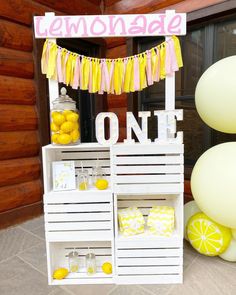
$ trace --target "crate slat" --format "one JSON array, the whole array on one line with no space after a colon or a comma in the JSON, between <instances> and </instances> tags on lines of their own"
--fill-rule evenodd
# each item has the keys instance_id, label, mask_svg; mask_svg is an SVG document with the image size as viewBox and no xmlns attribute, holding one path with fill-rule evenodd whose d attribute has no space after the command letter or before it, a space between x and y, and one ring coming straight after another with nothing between
<instances>
[{"instance_id":1,"label":"crate slat","mask_svg":"<svg viewBox=\"0 0 236 295\"><path fill-rule=\"evenodd\" d=\"M176 183L183 182L183 174L178 174L174 175L169 174L165 175L132 175L118 176L114 176L113 178L116 184L133 184L138 183L136 184L145 183L150 183L148 184L155 183Z\"/></svg>"},{"instance_id":2,"label":"crate slat","mask_svg":"<svg viewBox=\"0 0 236 295\"><path fill-rule=\"evenodd\" d=\"M140 258L134 257L136 258L119 258L116 260L118 266L140 266L145 265L149 266L154 265L152 266L165 265L169 265L176 266L181 265L181 258L179 257L163 258L165 257L150 257Z\"/></svg>"},{"instance_id":3,"label":"crate slat","mask_svg":"<svg viewBox=\"0 0 236 295\"><path fill-rule=\"evenodd\" d=\"M181 268L178 266L150 266L140 267L142 266L136 267L131 267L121 266L123 267L118 267L118 275L137 275L152 274L150 275L157 274L179 274Z\"/></svg>"},{"instance_id":4,"label":"crate slat","mask_svg":"<svg viewBox=\"0 0 236 295\"><path fill-rule=\"evenodd\" d=\"M175 248L157 249L153 248L147 249L141 248L119 249L119 245L118 247L117 252L117 257L124 258L128 258L135 257L133 258L140 257L181 257L181 248Z\"/></svg>"},{"instance_id":5,"label":"crate slat","mask_svg":"<svg viewBox=\"0 0 236 295\"><path fill-rule=\"evenodd\" d=\"M150 144L132 144L130 145L120 144L112 146L112 154L115 155L147 155L154 154L152 155L163 154L183 154L183 144L157 144L154 143Z\"/></svg>"},{"instance_id":6,"label":"crate slat","mask_svg":"<svg viewBox=\"0 0 236 295\"><path fill-rule=\"evenodd\" d=\"M65 213L45 213L44 220L45 218L45 222L58 222L65 221L63 222L70 221L92 221L107 220L107 221L112 219L112 215L111 212L107 213L106 212L98 213L94 213L91 212L87 213L69 213L71 214Z\"/></svg>"},{"instance_id":7,"label":"crate slat","mask_svg":"<svg viewBox=\"0 0 236 295\"><path fill-rule=\"evenodd\" d=\"M109 221L98 221L94 222L72 222L52 223L46 223L45 226L45 230L48 231L64 231L68 230L68 231L72 230L76 230L80 231L85 230L101 230L112 229L112 223Z\"/></svg>"},{"instance_id":8,"label":"crate slat","mask_svg":"<svg viewBox=\"0 0 236 295\"><path fill-rule=\"evenodd\" d=\"M44 205L44 210L46 213L53 212L57 213L60 212L104 212L108 212L112 210L112 208L111 204L107 203L96 203L90 204L92 203L86 204L87 203L83 203L79 204L62 204L56 205L58 204L52 205Z\"/></svg>"},{"instance_id":9,"label":"crate slat","mask_svg":"<svg viewBox=\"0 0 236 295\"><path fill-rule=\"evenodd\" d=\"M169 183L165 184L157 184L149 183L151 184L145 183L147 184L131 184L133 185L125 184L114 184L114 192L117 194L125 194L129 193L138 194L144 194L146 195L156 193L157 191L161 194L165 193L168 194L177 194L183 192L183 185L182 183L178 184Z\"/></svg>"},{"instance_id":10,"label":"crate slat","mask_svg":"<svg viewBox=\"0 0 236 295\"><path fill-rule=\"evenodd\" d=\"M167 164L183 164L183 156L181 153L180 155L158 156L136 156L135 159L135 163L141 165L148 165ZM118 165L116 164L122 165L120 164L127 165L132 165L134 162L134 157L123 156L121 157L114 156L113 160L113 164Z\"/></svg>"},{"instance_id":11,"label":"crate slat","mask_svg":"<svg viewBox=\"0 0 236 295\"><path fill-rule=\"evenodd\" d=\"M141 166L136 165L132 166L115 166L114 169L114 173L117 174L134 174L132 173L138 174L142 174L145 178L145 174L151 174L170 173L168 174L175 173L183 173L183 165L173 165L145 166ZM134 157L134 161L135 163L135 159Z\"/></svg>"}]
</instances>

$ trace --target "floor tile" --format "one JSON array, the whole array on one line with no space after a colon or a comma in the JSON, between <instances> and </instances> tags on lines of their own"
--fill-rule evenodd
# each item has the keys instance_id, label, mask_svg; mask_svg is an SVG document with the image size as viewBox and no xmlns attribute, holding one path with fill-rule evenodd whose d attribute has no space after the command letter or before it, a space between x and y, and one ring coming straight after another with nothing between
<instances>
[{"instance_id":1,"label":"floor tile","mask_svg":"<svg viewBox=\"0 0 236 295\"><path fill-rule=\"evenodd\" d=\"M192 246L186 241L184 241L184 255L183 255L184 257L183 262L184 266L184 270L186 270L196 258L199 255L196 250L194 250Z\"/></svg>"},{"instance_id":2,"label":"floor tile","mask_svg":"<svg viewBox=\"0 0 236 295\"><path fill-rule=\"evenodd\" d=\"M44 216L42 215L39 217L37 217L33 219L20 224L19 226L30 231L44 225Z\"/></svg>"},{"instance_id":3,"label":"floor tile","mask_svg":"<svg viewBox=\"0 0 236 295\"><path fill-rule=\"evenodd\" d=\"M7 261L0 263L1 280L0 289L0 294L3 295L43 295L47 295L57 288L53 286L48 286L47 281L48 279L15 256Z\"/></svg>"},{"instance_id":4,"label":"floor tile","mask_svg":"<svg viewBox=\"0 0 236 295\"><path fill-rule=\"evenodd\" d=\"M190 295L223 295L236 295L236 279L235 281L236 274L236 270L229 265L225 263L223 266L219 259L214 257L207 257L202 255L198 255L195 261L191 264L187 270L184 275L184 285L177 285L172 288L168 295Z\"/></svg>"},{"instance_id":5,"label":"floor tile","mask_svg":"<svg viewBox=\"0 0 236 295\"><path fill-rule=\"evenodd\" d=\"M88 295L92 295L97 294L106 295L115 287L114 285L106 284L104 285L79 285L81 286L76 285L72 285L64 286L63 289L68 290L74 294L77 295L77 294Z\"/></svg>"},{"instance_id":6,"label":"floor tile","mask_svg":"<svg viewBox=\"0 0 236 295\"><path fill-rule=\"evenodd\" d=\"M59 287L56 287L58 288L54 290L47 295L69 295L72 293L69 293L65 290ZM82 293L81 295L83 295Z\"/></svg>"},{"instance_id":7,"label":"floor tile","mask_svg":"<svg viewBox=\"0 0 236 295\"><path fill-rule=\"evenodd\" d=\"M43 241L42 240L31 234L23 230L18 227L13 227L8 229L0 231L0 261L4 260L18 253L28 249L41 243Z\"/></svg>"},{"instance_id":8,"label":"floor tile","mask_svg":"<svg viewBox=\"0 0 236 295\"><path fill-rule=\"evenodd\" d=\"M46 247L44 242L42 242L42 243L23 252L17 255L26 262L32 265L41 272L47 276L47 268Z\"/></svg>"},{"instance_id":9,"label":"floor tile","mask_svg":"<svg viewBox=\"0 0 236 295\"><path fill-rule=\"evenodd\" d=\"M149 291L139 287L135 285L122 285L118 286L113 290L108 294L110 295L150 295L150 293Z\"/></svg>"},{"instance_id":10,"label":"floor tile","mask_svg":"<svg viewBox=\"0 0 236 295\"><path fill-rule=\"evenodd\" d=\"M31 232L42 239L46 240L45 239L45 230L44 226L45 225L41 226L35 229L31 230Z\"/></svg>"}]
</instances>

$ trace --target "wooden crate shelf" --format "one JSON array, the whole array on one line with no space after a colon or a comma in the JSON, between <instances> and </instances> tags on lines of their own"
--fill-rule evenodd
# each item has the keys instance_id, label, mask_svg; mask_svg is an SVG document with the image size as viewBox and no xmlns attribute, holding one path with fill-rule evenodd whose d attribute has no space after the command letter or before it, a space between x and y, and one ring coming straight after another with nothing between
<instances>
[{"instance_id":1,"label":"wooden crate shelf","mask_svg":"<svg viewBox=\"0 0 236 295\"><path fill-rule=\"evenodd\" d=\"M124 145L118 144L111 147L106 147L95 144L82 144L77 146L62 147L49 145L43 148L44 172L44 187L45 191L44 198L45 226L47 250L49 284L55 285L74 284L135 284L140 283L149 284L182 283L183 257L183 144L171 144L163 145L151 144L147 145L139 144ZM117 213L118 209L134 206L139 208L146 221L150 209L156 205L167 205L175 208L175 229L171 237L161 237L150 234L147 228L143 234L127 237L122 236L118 231ZM92 167L98 162L105 171L110 187L106 190L100 191L93 187L86 191L75 190L56 192L52 191L52 161L75 160L76 174L81 160L91 175ZM52 271L58 267L68 267L67 253L75 247L81 256L80 269L77 273L70 273L64 280L52 280ZM87 247L94 248L97 255L98 270L95 276L88 276L85 271L83 258ZM113 266L113 275L102 274L101 266L104 261L110 261ZM104 251L104 256L99 256L99 250Z\"/></svg>"}]
</instances>

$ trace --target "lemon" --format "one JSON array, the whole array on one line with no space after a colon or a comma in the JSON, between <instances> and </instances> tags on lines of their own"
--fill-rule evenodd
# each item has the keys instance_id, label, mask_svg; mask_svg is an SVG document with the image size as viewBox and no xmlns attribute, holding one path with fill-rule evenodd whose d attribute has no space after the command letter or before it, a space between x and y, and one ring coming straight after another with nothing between
<instances>
[{"instance_id":1,"label":"lemon","mask_svg":"<svg viewBox=\"0 0 236 295\"><path fill-rule=\"evenodd\" d=\"M92 267L88 267L87 270L87 274L90 275L95 274L95 269Z\"/></svg>"},{"instance_id":2,"label":"lemon","mask_svg":"<svg viewBox=\"0 0 236 295\"><path fill-rule=\"evenodd\" d=\"M53 111L51 114L51 116L53 119L55 115L59 114L61 113L57 111Z\"/></svg>"},{"instance_id":3,"label":"lemon","mask_svg":"<svg viewBox=\"0 0 236 295\"><path fill-rule=\"evenodd\" d=\"M55 270L53 274L53 278L59 280L63 279L64 278L68 275L68 270L65 268L60 268L56 270Z\"/></svg>"},{"instance_id":4,"label":"lemon","mask_svg":"<svg viewBox=\"0 0 236 295\"><path fill-rule=\"evenodd\" d=\"M59 134L57 139L59 144L61 144L65 145L71 143L72 139L70 135L68 134Z\"/></svg>"},{"instance_id":5,"label":"lemon","mask_svg":"<svg viewBox=\"0 0 236 295\"><path fill-rule=\"evenodd\" d=\"M60 125L59 126L65 122L65 118L64 115L58 112L54 114L53 117L53 121L56 125Z\"/></svg>"},{"instance_id":6,"label":"lemon","mask_svg":"<svg viewBox=\"0 0 236 295\"><path fill-rule=\"evenodd\" d=\"M66 115L67 122L68 121L74 122L74 123L78 121L79 115L76 113L70 113Z\"/></svg>"},{"instance_id":7,"label":"lemon","mask_svg":"<svg viewBox=\"0 0 236 295\"><path fill-rule=\"evenodd\" d=\"M56 145L58 142L58 138L59 134L53 133L55 134L52 134L51 138L51 142L55 143Z\"/></svg>"},{"instance_id":8,"label":"lemon","mask_svg":"<svg viewBox=\"0 0 236 295\"><path fill-rule=\"evenodd\" d=\"M74 123L72 122L67 121L65 122L61 125L61 130L65 132L66 133L67 133L71 132L74 128Z\"/></svg>"},{"instance_id":9,"label":"lemon","mask_svg":"<svg viewBox=\"0 0 236 295\"><path fill-rule=\"evenodd\" d=\"M79 124L80 123L76 122L74 124L74 129L72 130L79 130Z\"/></svg>"},{"instance_id":10,"label":"lemon","mask_svg":"<svg viewBox=\"0 0 236 295\"><path fill-rule=\"evenodd\" d=\"M51 131L55 132L59 131L59 127L60 126L56 125L53 121L50 126L51 130Z\"/></svg>"},{"instance_id":11,"label":"lemon","mask_svg":"<svg viewBox=\"0 0 236 295\"><path fill-rule=\"evenodd\" d=\"M112 274L112 264L108 262L104 262L106 263L103 263L102 267L102 271L106 274Z\"/></svg>"},{"instance_id":12,"label":"lemon","mask_svg":"<svg viewBox=\"0 0 236 295\"><path fill-rule=\"evenodd\" d=\"M108 185L108 181L104 179L98 179L95 184L95 187L100 190L104 190L107 189Z\"/></svg>"},{"instance_id":13,"label":"lemon","mask_svg":"<svg viewBox=\"0 0 236 295\"><path fill-rule=\"evenodd\" d=\"M70 134L72 138L73 143L74 142L77 142L80 137L80 135L79 131L74 129Z\"/></svg>"},{"instance_id":14,"label":"lemon","mask_svg":"<svg viewBox=\"0 0 236 295\"><path fill-rule=\"evenodd\" d=\"M215 222L208 217L203 213L197 213L191 217L188 222L187 227L187 232L188 238L192 246L200 253L209 256L216 256L224 252L228 247L232 237L230 229L223 226Z\"/></svg>"},{"instance_id":15,"label":"lemon","mask_svg":"<svg viewBox=\"0 0 236 295\"><path fill-rule=\"evenodd\" d=\"M65 117L69 114L73 113L73 111L69 110L65 110L64 109L63 114Z\"/></svg>"}]
</instances>

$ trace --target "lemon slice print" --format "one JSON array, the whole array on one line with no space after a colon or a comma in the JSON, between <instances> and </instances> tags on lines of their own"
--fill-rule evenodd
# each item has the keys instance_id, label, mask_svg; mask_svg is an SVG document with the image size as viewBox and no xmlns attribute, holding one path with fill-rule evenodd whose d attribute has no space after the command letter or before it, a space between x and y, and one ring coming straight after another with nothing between
<instances>
[{"instance_id":1,"label":"lemon slice print","mask_svg":"<svg viewBox=\"0 0 236 295\"><path fill-rule=\"evenodd\" d=\"M188 222L187 227L187 232L188 238L192 246L200 253L209 256L216 256L224 252L228 247L231 240L231 230L213 221L203 213L198 213L193 215Z\"/></svg>"}]
</instances>

